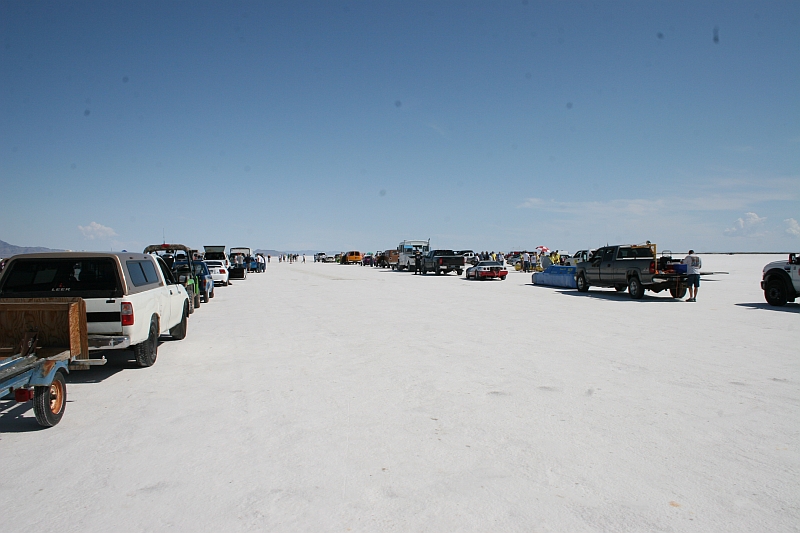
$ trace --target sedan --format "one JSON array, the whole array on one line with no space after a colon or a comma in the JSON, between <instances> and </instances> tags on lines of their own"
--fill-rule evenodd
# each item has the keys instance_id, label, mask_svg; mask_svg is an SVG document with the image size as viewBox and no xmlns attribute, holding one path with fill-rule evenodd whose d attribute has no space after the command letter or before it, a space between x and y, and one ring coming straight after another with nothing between
<instances>
[{"instance_id":1,"label":"sedan","mask_svg":"<svg viewBox=\"0 0 800 533\"><path fill-rule=\"evenodd\" d=\"M207 260L205 263L215 284L225 285L229 285L229 276L230 274L223 261L211 260Z\"/></svg>"},{"instance_id":2,"label":"sedan","mask_svg":"<svg viewBox=\"0 0 800 533\"><path fill-rule=\"evenodd\" d=\"M505 280L508 272L502 264L498 261L479 261L476 265L471 267L466 270L466 279L471 279L478 280L490 278L498 278L501 280Z\"/></svg>"}]
</instances>

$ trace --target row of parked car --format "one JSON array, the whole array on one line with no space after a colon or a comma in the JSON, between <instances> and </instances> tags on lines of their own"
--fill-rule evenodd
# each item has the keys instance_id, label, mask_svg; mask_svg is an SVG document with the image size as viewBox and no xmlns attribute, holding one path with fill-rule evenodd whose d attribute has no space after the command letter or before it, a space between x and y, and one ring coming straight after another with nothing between
<instances>
[{"instance_id":1,"label":"row of parked car","mask_svg":"<svg viewBox=\"0 0 800 533\"><path fill-rule=\"evenodd\" d=\"M681 269L680 260L673 259L670 251L664 251L658 258L655 245L649 242L639 245L618 245L589 250L580 250L574 254L556 252L555 256L544 253L529 256L540 258L542 268L552 265L569 269L569 276L560 271L559 282L583 292L591 287L610 287L622 292L627 290L633 299L641 299L646 290L656 292L667 291L675 298L682 298L686 292L686 271ZM506 265L519 269L524 252L512 251L495 260L483 260L471 250L430 250L430 240L401 241L396 249L364 254L355 250L336 255L332 262L392 268L398 270L416 270L419 258L421 273L446 274L453 271L460 275L465 268L467 279L506 279L508 272ZM766 302L774 306L782 306L800 297L800 254L789 254L788 259L770 263L762 271L761 286ZM321 253L315 255L315 262L328 262L328 255Z\"/></svg>"},{"instance_id":2,"label":"row of parked car","mask_svg":"<svg viewBox=\"0 0 800 533\"><path fill-rule=\"evenodd\" d=\"M119 350L132 349L138 365L144 367L153 365L157 359L158 337L168 335L178 341L187 335L189 317L202 305L214 299L216 287L230 285L229 259L204 260L203 255L179 243L147 246L143 253L119 252L54 252L18 255L5 260L0 279L0 299L7 302L46 298L52 300L81 298L85 303L89 350Z\"/></svg>"},{"instance_id":3,"label":"row of parked car","mask_svg":"<svg viewBox=\"0 0 800 533\"><path fill-rule=\"evenodd\" d=\"M148 246L142 253L120 252L55 252L17 255L0 262L0 400L32 401L37 423L48 428L61 421L66 405L66 374L72 370L80 370L107 363L102 351L111 350L130 350L139 366L147 368L156 362L160 337L167 335L174 340L183 340L187 335L189 317L202 305L214 298L217 287L230 284L232 261L224 253L214 259L206 259L203 254L182 245L163 244ZM239 270L247 272L239 260Z\"/></svg>"}]
</instances>

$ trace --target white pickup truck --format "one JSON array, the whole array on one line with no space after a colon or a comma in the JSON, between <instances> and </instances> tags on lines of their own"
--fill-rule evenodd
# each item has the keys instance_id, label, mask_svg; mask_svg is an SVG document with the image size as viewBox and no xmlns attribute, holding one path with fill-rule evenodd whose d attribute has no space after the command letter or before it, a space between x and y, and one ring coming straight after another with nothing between
<instances>
[{"instance_id":1,"label":"white pickup truck","mask_svg":"<svg viewBox=\"0 0 800 533\"><path fill-rule=\"evenodd\" d=\"M123 252L113 253L55 252L19 255L9 258L0 278L0 301L12 302L16 299L29 299L79 297L85 300L89 350L133 349L138 365L143 367L152 366L156 362L159 335L169 333L175 340L186 337L189 308L188 295L185 288L174 280L170 270L161 258L155 255Z\"/></svg>"}]
</instances>

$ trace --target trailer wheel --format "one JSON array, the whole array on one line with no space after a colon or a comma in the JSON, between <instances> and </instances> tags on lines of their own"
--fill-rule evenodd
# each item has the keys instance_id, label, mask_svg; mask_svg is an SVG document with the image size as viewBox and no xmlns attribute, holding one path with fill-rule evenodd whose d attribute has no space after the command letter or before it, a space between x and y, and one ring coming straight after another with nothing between
<instances>
[{"instance_id":1,"label":"trailer wheel","mask_svg":"<svg viewBox=\"0 0 800 533\"><path fill-rule=\"evenodd\" d=\"M42 426L47 427L51 427L59 423L65 411L67 394L65 378L61 371L57 371L50 386L38 386L34 388L34 412L37 422Z\"/></svg>"},{"instance_id":2,"label":"trailer wheel","mask_svg":"<svg viewBox=\"0 0 800 533\"><path fill-rule=\"evenodd\" d=\"M137 364L141 367L151 367L156 361L157 356L158 338L159 334L158 329L157 322L155 315L151 320L149 334L147 340L134 346L134 352Z\"/></svg>"},{"instance_id":3,"label":"trailer wheel","mask_svg":"<svg viewBox=\"0 0 800 533\"><path fill-rule=\"evenodd\" d=\"M576 279L577 290L580 292L588 292L589 288L589 285L586 280L585 275L581 272Z\"/></svg>"},{"instance_id":4,"label":"trailer wheel","mask_svg":"<svg viewBox=\"0 0 800 533\"><path fill-rule=\"evenodd\" d=\"M672 297L676 299L680 299L684 297L688 289L684 286L679 287L681 288L670 287L669 291Z\"/></svg>"},{"instance_id":5,"label":"trailer wheel","mask_svg":"<svg viewBox=\"0 0 800 533\"><path fill-rule=\"evenodd\" d=\"M645 290L637 276L633 276L629 279L628 286L628 290L630 295L632 299L640 299L643 297Z\"/></svg>"},{"instance_id":6,"label":"trailer wheel","mask_svg":"<svg viewBox=\"0 0 800 533\"><path fill-rule=\"evenodd\" d=\"M168 331L174 340L182 340L186 337L188 326L188 303L185 303L182 314L182 318L180 322Z\"/></svg>"}]
</instances>

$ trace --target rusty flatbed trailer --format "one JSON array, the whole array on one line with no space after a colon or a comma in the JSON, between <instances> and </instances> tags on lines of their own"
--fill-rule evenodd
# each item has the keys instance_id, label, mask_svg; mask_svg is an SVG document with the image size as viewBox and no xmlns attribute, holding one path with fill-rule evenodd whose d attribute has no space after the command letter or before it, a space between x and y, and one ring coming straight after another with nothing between
<instances>
[{"instance_id":1,"label":"rusty flatbed trailer","mask_svg":"<svg viewBox=\"0 0 800 533\"><path fill-rule=\"evenodd\" d=\"M0 399L6 400L10 399L20 402L34 401L34 411L38 424L48 427L55 425L61 420L66 404L66 375L70 370L87 369L92 365L105 364L105 359L90 359L89 355L85 303L81 298L34 298L30 299L0 299Z\"/></svg>"}]
</instances>

